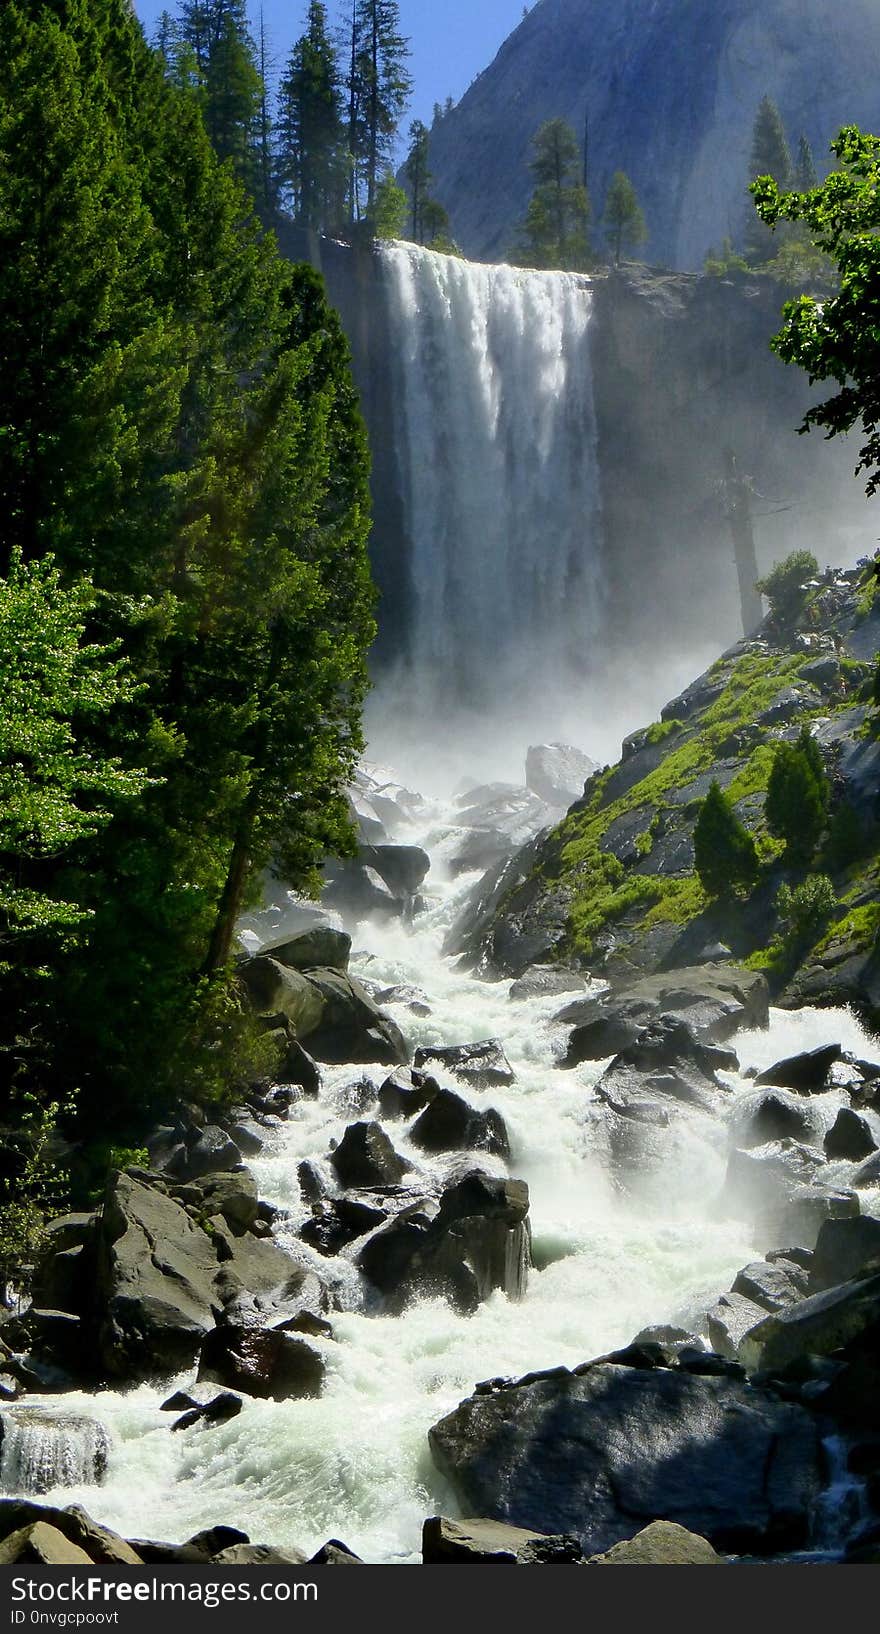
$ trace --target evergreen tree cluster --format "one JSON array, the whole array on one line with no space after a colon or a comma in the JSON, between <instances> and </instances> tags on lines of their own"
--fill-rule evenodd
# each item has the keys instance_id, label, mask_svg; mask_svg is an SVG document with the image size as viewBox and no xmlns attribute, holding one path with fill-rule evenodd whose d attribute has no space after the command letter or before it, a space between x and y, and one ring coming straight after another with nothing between
<instances>
[{"instance_id":1,"label":"evergreen tree cluster","mask_svg":"<svg viewBox=\"0 0 880 1634\"><path fill-rule=\"evenodd\" d=\"M222 1096L247 1079L250 1046L230 962L234 922L263 869L277 862L294 885L310 888L324 855L353 845L343 788L361 747L360 714L373 621L366 547L369 526L368 457L343 335L314 272L282 261L234 173L240 103L253 81L230 67L238 9L191 5L173 68L146 44L126 0L7 0L0 12L0 342L4 384L0 424L0 1118L8 1126L23 1095L48 1105L78 1092L80 1128L125 1131L181 1094ZM223 93L209 109L200 76L211 71Z\"/></svg>"},{"instance_id":2,"label":"evergreen tree cluster","mask_svg":"<svg viewBox=\"0 0 880 1634\"><path fill-rule=\"evenodd\" d=\"M785 221L776 232L768 231L768 226L750 205L744 207L742 229L738 246L728 237L719 251L712 249L707 253L706 270L719 276L731 271L761 271L783 282L798 283L809 277L819 282L827 281L830 269L827 259L817 250L808 232ZM746 181L748 189L760 178L769 177L782 192L810 193L820 185L812 147L806 134L800 134L795 148L790 143L779 108L768 95L759 104L752 131Z\"/></svg>"},{"instance_id":3,"label":"evergreen tree cluster","mask_svg":"<svg viewBox=\"0 0 880 1634\"><path fill-rule=\"evenodd\" d=\"M589 269L597 262L590 236L592 209L586 183L584 156L574 130L565 120L558 118L545 122L533 137L530 170L536 183L514 253L537 268L583 271ZM644 215L632 182L624 171L616 171L609 185L601 218L608 253L618 267L625 251L637 251L648 236Z\"/></svg>"},{"instance_id":4,"label":"evergreen tree cluster","mask_svg":"<svg viewBox=\"0 0 880 1634\"><path fill-rule=\"evenodd\" d=\"M261 17L257 39L251 31L247 0L181 0L175 13L163 13L154 39L171 83L193 89L201 103L208 132L220 158L231 161L236 175L254 199L262 221L271 225L280 211L318 232L341 232L363 221L374 230L382 219L383 186L386 192L398 129L411 91L408 42L401 33L398 0L346 0L344 23L334 29L323 0L309 0L303 33L296 39L273 90L273 64Z\"/></svg>"}]
</instances>

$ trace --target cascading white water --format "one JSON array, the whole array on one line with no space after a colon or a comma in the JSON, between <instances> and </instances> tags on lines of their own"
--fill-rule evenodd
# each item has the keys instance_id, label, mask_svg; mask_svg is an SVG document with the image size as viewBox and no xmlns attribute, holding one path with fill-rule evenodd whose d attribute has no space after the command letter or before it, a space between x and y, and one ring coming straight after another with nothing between
<instances>
[{"instance_id":1,"label":"cascading white water","mask_svg":"<svg viewBox=\"0 0 880 1634\"><path fill-rule=\"evenodd\" d=\"M101 1479L106 1469L110 1445L108 1433L102 1424L90 1418L62 1413L57 1414L26 1408L15 1408L4 1415L0 1445L0 1493L43 1494L56 1488L91 1486Z\"/></svg>"},{"instance_id":2,"label":"cascading white water","mask_svg":"<svg viewBox=\"0 0 880 1634\"><path fill-rule=\"evenodd\" d=\"M559 998L509 1001L510 982L480 983L441 956L443 936L473 877L451 881L443 859L456 845L449 812L435 809L407 837L428 847L435 861L425 887L430 906L413 924L364 924L356 937L355 971L382 984L417 983L428 993L431 1014L416 1017L402 1004L391 1008L414 1047L500 1036L517 1074L512 1087L464 1094L502 1113L512 1143L509 1172L529 1182L535 1265L522 1300L493 1293L472 1316L459 1315L440 1299L417 1300L399 1316L375 1315L365 1303L352 1249L333 1261L315 1255L315 1265L335 1286L334 1338L314 1340L324 1354L328 1375L320 1398L279 1403L246 1399L241 1415L223 1424L173 1435L161 1404L175 1384L192 1389L191 1375L154 1388L67 1397L66 1408L101 1417L113 1434L105 1482L64 1493L125 1535L183 1540L210 1523L237 1524L257 1540L310 1549L337 1535L371 1562L417 1560L421 1523L428 1513L457 1511L431 1461L426 1432L484 1378L582 1362L627 1342L650 1321L696 1323L741 1267L777 1242L762 1240L748 1218L726 1218L716 1206L730 1143L756 1092L752 1080L731 1074L726 1118L695 1115L648 1188L622 1195L603 1158L594 1090L604 1062L561 1072L556 1065L566 1032L551 1023ZM327 1067L320 1098L298 1102L262 1154L250 1161L262 1195L290 1212L280 1238L293 1241L310 1208L300 1195L296 1167L303 1158L325 1160L352 1120L367 1115L357 1085L365 1073L379 1083L385 1068ZM770 1033L742 1033L735 1042L743 1067L763 1068L783 1055L836 1038L863 1057L877 1047L845 1012L775 1013ZM440 1180L461 1155L428 1157L407 1139L401 1123L389 1123L387 1133L416 1170ZM816 1142L844 1095L818 1097ZM480 1165L504 1173L504 1163L480 1153Z\"/></svg>"},{"instance_id":3,"label":"cascading white water","mask_svg":"<svg viewBox=\"0 0 880 1634\"><path fill-rule=\"evenodd\" d=\"M391 362L393 426L413 602L404 680L407 716L425 721L457 704L501 723L520 718L520 737L559 736L562 709L579 705L601 621L600 501L589 337L592 297L589 281L581 275L475 264L405 243L384 246ZM379 712L393 693L393 678L379 688ZM545 692L543 720L538 717L539 692Z\"/></svg>"}]
</instances>

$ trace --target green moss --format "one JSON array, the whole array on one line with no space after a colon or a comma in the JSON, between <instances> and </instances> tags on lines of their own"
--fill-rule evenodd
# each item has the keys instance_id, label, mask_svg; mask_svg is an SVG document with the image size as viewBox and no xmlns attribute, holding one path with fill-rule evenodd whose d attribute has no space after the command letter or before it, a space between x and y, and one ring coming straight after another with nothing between
<instances>
[{"instance_id":1,"label":"green moss","mask_svg":"<svg viewBox=\"0 0 880 1634\"><path fill-rule=\"evenodd\" d=\"M652 746L662 742L668 737L681 730L683 726L682 721L677 719L654 722L647 730L645 736L645 744Z\"/></svg>"},{"instance_id":2,"label":"green moss","mask_svg":"<svg viewBox=\"0 0 880 1634\"><path fill-rule=\"evenodd\" d=\"M766 793L767 786L774 759L775 746L768 743L761 743L753 752L744 768L736 776L728 787L727 792L728 796L734 804L752 795Z\"/></svg>"},{"instance_id":3,"label":"green moss","mask_svg":"<svg viewBox=\"0 0 880 1634\"><path fill-rule=\"evenodd\" d=\"M855 907L831 926L816 947L816 953L820 956L834 944L847 943L858 949L867 950L874 944L880 931L880 902L875 901Z\"/></svg>"},{"instance_id":4,"label":"green moss","mask_svg":"<svg viewBox=\"0 0 880 1634\"><path fill-rule=\"evenodd\" d=\"M660 923L685 924L698 915L708 906L708 899L698 878L694 873L669 879L657 880L658 885L662 886L662 894L645 918L645 926L649 927Z\"/></svg>"}]
</instances>

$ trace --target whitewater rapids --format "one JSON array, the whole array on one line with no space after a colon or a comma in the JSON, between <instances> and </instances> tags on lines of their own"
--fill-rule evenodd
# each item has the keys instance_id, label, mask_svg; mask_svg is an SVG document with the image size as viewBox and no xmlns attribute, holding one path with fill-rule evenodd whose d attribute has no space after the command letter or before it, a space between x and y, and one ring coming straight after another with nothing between
<instances>
[{"instance_id":1,"label":"whitewater rapids","mask_svg":"<svg viewBox=\"0 0 880 1634\"><path fill-rule=\"evenodd\" d=\"M562 1364L575 1365L626 1343L647 1323L697 1320L746 1263L774 1244L758 1241L745 1223L718 1219L713 1208L724 1174L730 1128L754 1086L733 1075L726 1120L697 1120L687 1146L676 1145L662 1179L635 1201L617 1193L591 1150L588 1107L604 1062L562 1072L553 1065L564 1040L550 1018L564 1001L553 997L512 1004L508 982L479 983L440 955L443 936L472 879L451 880L443 859L454 840L443 812L435 807L406 839L426 845L434 861L426 885L428 909L413 926L364 924L357 937L353 969L373 981L414 983L427 992L432 1014L418 1019L403 1006L391 1008L413 1046L501 1037L517 1077L512 1088L464 1093L503 1112L511 1140L510 1173L529 1182L535 1262L525 1299L515 1304L498 1292L471 1317L457 1315L438 1299L419 1302L398 1317L371 1316L363 1309L358 1275L348 1259L314 1261L337 1276L345 1309L332 1317L335 1339L320 1342L328 1372L321 1399L275 1403L246 1399L241 1416L209 1430L170 1434L171 1415L158 1410L166 1394L193 1381L185 1374L161 1387L27 1401L96 1417L111 1439L106 1479L101 1486L63 1485L46 1493L47 1502L78 1502L123 1535L181 1541L211 1523L239 1526L255 1540L313 1551L330 1536L339 1537L370 1563L418 1560L421 1523L426 1515L456 1508L430 1461L426 1431L483 1379ZM252 1165L262 1196L290 1211L288 1232L305 1217L295 1173L302 1157L322 1157L360 1112L351 1088L367 1073L381 1083L387 1068L326 1068L320 1100L299 1102ZM735 1042L744 1070L834 1038L863 1056L877 1049L847 1011L774 1013L770 1032L740 1034ZM389 1134L420 1170L442 1171L449 1158L431 1159L410 1146L395 1123Z\"/></svg>"}]
</instances>

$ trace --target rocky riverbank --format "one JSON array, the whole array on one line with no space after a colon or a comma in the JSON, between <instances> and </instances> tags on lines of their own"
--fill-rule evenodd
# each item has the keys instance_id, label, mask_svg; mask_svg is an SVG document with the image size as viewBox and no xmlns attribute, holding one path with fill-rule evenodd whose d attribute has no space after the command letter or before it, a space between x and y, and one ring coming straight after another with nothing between
<instances>
[{"instance_id":1,"label":"rocky riverbank","mask_svg":"<svg viewBox=\"0 0 880 1634\"><path fill-rule=\"evenodd\" d=\"M472 881L456 859L474 840L474 810L519 825L530 791L470 791L451 808L384 809L376 786L356 793L372 850L349 870L372 870L410 883L366 927L341 895L303 927L300 906L281 898L250 926L251 952L242 972L257 1012L286 1048L279 1076L212 1121L191 1107L149 1136L148 1164L112 1175L99 1208L51 1222L30 1306L3 1324L0 1554L4 1559L328 1563L417 1558L430 1563L714 1563L745 1558L875 1561L880 1533L880 1426L876 1415L880 1295L880 1062L848 1015L770 1011L766 975L721 958L604 987L559 959L495 983L477 982L437 951ZM168 1509L170 1542L148 1524Z\"/></svg>"}]
</instances>

